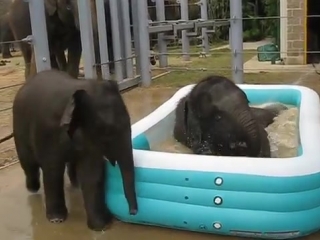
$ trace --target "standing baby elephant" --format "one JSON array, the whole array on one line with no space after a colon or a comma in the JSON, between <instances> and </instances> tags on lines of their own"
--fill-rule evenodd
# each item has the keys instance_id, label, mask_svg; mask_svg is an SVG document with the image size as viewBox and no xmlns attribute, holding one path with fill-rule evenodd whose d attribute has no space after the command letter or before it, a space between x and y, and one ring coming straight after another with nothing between
<instances>
[{"instance_id":1,"label":"standing baby elephant","mask_svg":"<svg viewBox=\"0 0 320 240\"><path fill-rule=\"evenodd\" d=\"M104 198L105 176L105 156L114 166L117 161L122 175L125 195L129 206L129 212L134 216L137 212L137 205L134 181L134 168L132 148L130 118L126 107L120 94L117 83L112 81L77 80L72 78L66 73L55 70L41 72L34 76L18 91L13 104L13 132L18 156L26 177L26 187L31 192L36 192L40 189L39 169L43 171L43 179L47 217L50 222L58 223L64 221L68 214L65 203L64 190L64 174L66 163L70 167L68 172L72 184L76 185L78 178L83 195L88 227L93 230L102 230L111 219L111 214L105 207Z\"/></svg>"}]
</instances>

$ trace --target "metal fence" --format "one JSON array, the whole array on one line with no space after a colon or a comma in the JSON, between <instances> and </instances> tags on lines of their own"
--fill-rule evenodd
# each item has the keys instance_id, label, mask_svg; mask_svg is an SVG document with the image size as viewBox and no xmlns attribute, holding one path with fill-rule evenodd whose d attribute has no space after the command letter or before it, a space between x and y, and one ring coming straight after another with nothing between
<instances>
[{"instance_id":1,"label":"metal fence","mask_svg":"<svg viewBox=\"0 0 320 240\"><path fill-rule=\"evenodd\" d=\"M149 86L151 82L150 55L150 34L158 34L158 42L160 67L166 67L168 54L166 49L167 41L165 32L173 32L175 37L181 30L182 40L182 53L184 60L189 60L189 45L190 37L195 36L193 33L201 29L202 47L204 55L209 53L208 34L208 27L213 27L229 24L229 20L217 22L213 20L208 21L207 6L207 0L202 0L198 3L201 9L201 19L189 21L188 12L188 0L180 0L181 17L181 21L165 21L165 8L163 0L156 0L156 9L157 21L149 21L147 1L131 0L134 44L134 56L131 47L131 38L129 12L129 5L127 0L109 0L112 23L113 45L115 68L115 77L120 85L126 84L120 88L129 87L137 83L141 80L143 86ZM39 20L44 18L44 7L43 0L29 0L35 56L37 71L41 71L50 68L50 63L48 43L46 37L46 30L45 21ZM90 6L90 1L78 1L81 38L83 52L85 76L87 78L94 78L97 65L95 61ZM108 66L109 61L108 54L105 23L105 13L103 0L96 0L96 6L99 34L99 42L101 59L102 75L104 79L110 78L110 74ZM235 40L242 39L241 1L235 0L230 0L232 13L235 18L230 22L231 28L231 32ZM236 41L231 44L234 51L234 77L237 83L242 81L240 64L242 66L241 54L236 54L242 51L241 45L243 41ZM136 75L134 74L133 65L133 58L135 58L136 68Z\"/></svg>"}]
</instances>

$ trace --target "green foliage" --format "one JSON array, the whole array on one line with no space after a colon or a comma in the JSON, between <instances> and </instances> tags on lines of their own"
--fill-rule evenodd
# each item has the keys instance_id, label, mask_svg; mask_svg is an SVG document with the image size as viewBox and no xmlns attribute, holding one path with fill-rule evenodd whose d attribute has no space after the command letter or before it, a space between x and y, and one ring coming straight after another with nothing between
<instances>
[{"instance_id":1,"label":"green foliage","mask_svg":"<svg viewBox=\"0 0 320 240\"><path fill-rule=\"evenodd\" d=\"M255 18L275 17L279 17L279 4L280 0L243 0L243 15L244 41L255 41L263 39L266 37L270 37L278 39L279 29L280 20L276 18L270 19L257 19ZM230 18L230 11L229 0L208 0L208 5L209 15L210 19L225 19ZM219 39L228 40L228 27L223 27L218 29L215 38Z\"/></svg>"}]
</instances>

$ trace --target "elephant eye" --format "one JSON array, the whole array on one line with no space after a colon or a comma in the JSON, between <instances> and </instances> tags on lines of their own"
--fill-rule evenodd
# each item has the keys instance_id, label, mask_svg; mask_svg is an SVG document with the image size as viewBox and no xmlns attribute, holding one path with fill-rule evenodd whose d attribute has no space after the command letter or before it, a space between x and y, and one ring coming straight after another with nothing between
<instances>
[{"instance_id":1,"label":"elephant eye","mask_svg":"<svg viewBox=\"0 0 320 240\"><path fill-rule=\"evenodd\" d=\"M67 5L66 8L68 11L71 11L72 9L71 5Z\"/></svg>"}]
</instances>

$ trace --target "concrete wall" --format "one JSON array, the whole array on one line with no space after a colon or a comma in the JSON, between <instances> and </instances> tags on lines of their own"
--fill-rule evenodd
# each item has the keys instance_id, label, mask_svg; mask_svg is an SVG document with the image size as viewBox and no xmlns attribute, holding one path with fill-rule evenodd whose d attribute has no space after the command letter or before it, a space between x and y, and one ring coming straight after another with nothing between
<instances>
[{"instance_id":1,"label":"concrete wall","mask_svg":"<svg viewBox=\"0 0 320 240\"><path fill-rule=\"evenodd\" d=\"M305 58L304 56L306 35L305 28L305 0L287 0L287 17L288 15L287 24L287 50L288 52L284 63L291 65L296 64L305 64Z\"/></svg>"}]
</instances>

